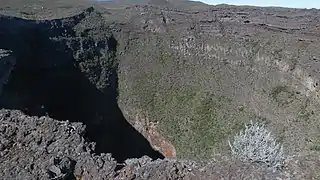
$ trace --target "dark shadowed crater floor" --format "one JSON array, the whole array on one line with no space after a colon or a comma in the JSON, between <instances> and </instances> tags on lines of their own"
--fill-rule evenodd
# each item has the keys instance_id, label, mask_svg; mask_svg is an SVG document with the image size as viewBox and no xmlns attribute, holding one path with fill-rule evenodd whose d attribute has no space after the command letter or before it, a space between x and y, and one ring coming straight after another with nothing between
<instances>
[{"instance_id":1,"label":"dark shadowed crater floor","mask_svg":"<svg viewBox=\"0 0 320 180\"><path fill-rule=\"evenodd\" d=\"M154 159L163 158L161 154L152 149L147 140L127 122L117 104L117 61L116 57L117 41L108 31L107 27L103 27L103 23L97 22L97 27L88 27L86 21L104 21L92 8L81 14L69 18L43 21L27 20L5 16L1 16L0 23L0 33L1 37L0 48L12 51L11 55L15 60L14 68L9 78L3 88L0 104L1 108L12 109L17 109L31 116L47 116L61 121L80 122L86 124L86 136L92 141L96 142L96 153L111 153L116 160L120 162L128 158L136 158L148 155ZM106 33L96 32L97 28L105 28ZM75 26L84 26L76 32ZM97 37L92 37L89 33L97 33Z\"/></svg>"}]
</instances>

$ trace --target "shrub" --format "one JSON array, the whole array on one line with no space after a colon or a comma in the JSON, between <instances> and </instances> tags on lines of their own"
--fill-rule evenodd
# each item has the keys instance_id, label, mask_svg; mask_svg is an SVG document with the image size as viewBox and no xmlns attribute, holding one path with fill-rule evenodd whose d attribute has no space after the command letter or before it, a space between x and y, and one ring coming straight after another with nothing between
<instances>
[{"instance_id":1,"label":"shrub","mask_svg":"<svg viewBox=\"0 0 320 180\"><path fill-rule=\"evenodd\" d=\"M263 163L273 168L279 168L282 166L285 159L283 148L271 135L271 132L266 129L264 124L254 123L256 124L251 123L245 126L245 130L236 135L232 143L229 140L229 145L231 149L233 155L239 158L240 160L255 163Z\"/></svg>"}]
</instances>

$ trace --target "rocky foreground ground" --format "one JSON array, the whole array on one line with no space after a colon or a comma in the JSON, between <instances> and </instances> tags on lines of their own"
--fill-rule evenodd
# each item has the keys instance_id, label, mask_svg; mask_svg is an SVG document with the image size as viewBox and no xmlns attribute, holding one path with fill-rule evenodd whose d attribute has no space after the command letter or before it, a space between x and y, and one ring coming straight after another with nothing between
<instances>
[{"instance_id":1,"label":"rocky foreground ground","mask_svg":"<svg viewBox=\"0 0 320 180\"><path fill-rule=\"evenodd\" d=\"M108 4L83 1L77 3L69 1L10 0L2 3L0 11L0 179L74 179L78 180L105 179L320 179L319 129L318 62L320 56L317 49L319 39L318 10L222 6L209 6L197 3L184 3L180 1L152 1L134 6L129 4ZM283 144L288 157L282 169L274 171L260 164L245 163L230 155L227 140L237 133L250 118L265 122Z\"/></svg>"},{"instance_id":2,"label":"rocky foreground ground","mask_svg":"<svg viewBox=\"0 0 320 180\"><path fill-rule=\"evenodd\" d=\"M153 160L146 156L139 158L128 159L123 163L119 163L114 159L110 153L95 154L94 143L90 142L84 137L85 131L85 126L81 123L62 121L58 121L45 116L39 117L35 117L29 116L17 110L7 110L1 109L0 114L1 123L0 130L1 134L0 139L0 159L1 179L22 179L26 180L43 179L72 179L81 180L122 179L215 179L232 179L236 180L241 179L316 179L320 162L317 155L305 155L295 157L287 162L288 167L285 167L282 171L274 172L264 167L246 163L242 163L234 159L226 157L217 157L207 162L198 162L186 160L161 159Z\"/></svg>"}]
</instances>

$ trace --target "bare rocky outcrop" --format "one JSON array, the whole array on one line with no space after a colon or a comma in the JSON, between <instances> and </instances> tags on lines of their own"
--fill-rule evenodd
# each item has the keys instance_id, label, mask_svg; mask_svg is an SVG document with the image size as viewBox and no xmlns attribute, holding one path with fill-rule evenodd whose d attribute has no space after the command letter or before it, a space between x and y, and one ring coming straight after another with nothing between
<instances>
[{"instance_id":1,"label":"bare rocky outcrop","mask_svg":"<svg viewBox=\"0 0 320 180\"><path fill-rule=\"evenodd\" d=\"M31 117L17 110L6 110L2 109L0 112L1 123L0 128L1 133L0 138L1 162L1 178L6 179L69 179L75 179L75 176L82 176L86 179L99 179L100 176L109 179L113 176L113 172L117 165L116 161L112 158L110 154L93 155L94 149L94 144L86 142L84 135L85 133L85 126L80 123L65 122L54 120L48 117Z\"/></svg>"},{"instance_id":2,"label":"bare rocky outcrop","mask_svg":"<svg viewBox=\"0 0 320 180\"><path fill-rule=\"evenodd\" d=\"M288 166L282 171L278 172L274 172L263 167L252 164L241 163L235 159L224 157L217 157L207 162L198 162L187 160L175 160L169 159L152 161L152 159L146 156L139 158L128 159L122 163L117 162L110 153L95 154L95 142L89 142L85 136L86 127L80 122L59 121L46 116L38 117L27 115L18 110L12 110L0 109L0 159L2 163L0 165L0 174L3 179L54 179L94 180L107 179L149 179L153 180L162 179L222 179L239 179L243 178L256 179L274 179L278 178L287 179L307 179L319 177L317 170L320 162L317 154L307 154L294 157L287 162Z\"/></svg>"}]
</instances>

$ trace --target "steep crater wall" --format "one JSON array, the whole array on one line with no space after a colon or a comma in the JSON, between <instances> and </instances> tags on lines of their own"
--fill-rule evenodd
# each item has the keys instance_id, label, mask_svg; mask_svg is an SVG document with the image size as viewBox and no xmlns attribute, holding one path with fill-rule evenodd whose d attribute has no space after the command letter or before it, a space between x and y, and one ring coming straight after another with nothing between
<instances>
[{"instance_id":1,"label":"steep crater wall","mask_svg":"<svg viewBox=\"0 0 320 180\"><path fill-rule=\"evenodd\" d=\"M256 8L225 6L214 6L208 11L201 10L194 12L189 9L179 11L150 6L126 8L124 14L131 14L130 18L121 25L127 32L127 45L121 57L119 80L119 104L126 118L132 122L136 128L147 133L154 128L175 150L178 158L190 158L209 159L214 154L227 154L231 152L227 141L243 128L244 124L251 120L265 122L275 135L283 144L288 154L306 151L313 151L318 148L319 134L319 114L317 110L319 106L319 52L317 48L319 44L319 34L317 30L316 21L310 21L310 17L317 19L319 12L310 10L296 10L265 8ZM287 18L285 23L282 18Z\"/></svg>"},{"instance_id":2,"label":"steep crater wall","mask_svg":"<svg viewBox=\"0 0 320 180\"><path fill-rule=\"evenodd\" d=\"M112 35L100 14L91 7L82 13L69 18L38 21L5 16L0 16L0 48L6 58L13 58L10 60L1 58L0 68L5 70L1 77L1 86L0 107L8 109L18 109L29 115L36 116L48 116L62 121L83 122L86 126L86 136L92 141L96 142L96 153L106 152L111 153L116 160L122 161L128 158L140 157L146 154L154 159L164 157L159 153L151 148L147 140L127 122L117 104L117 49L117 41Z\"/></svg>"}]
</instances>

